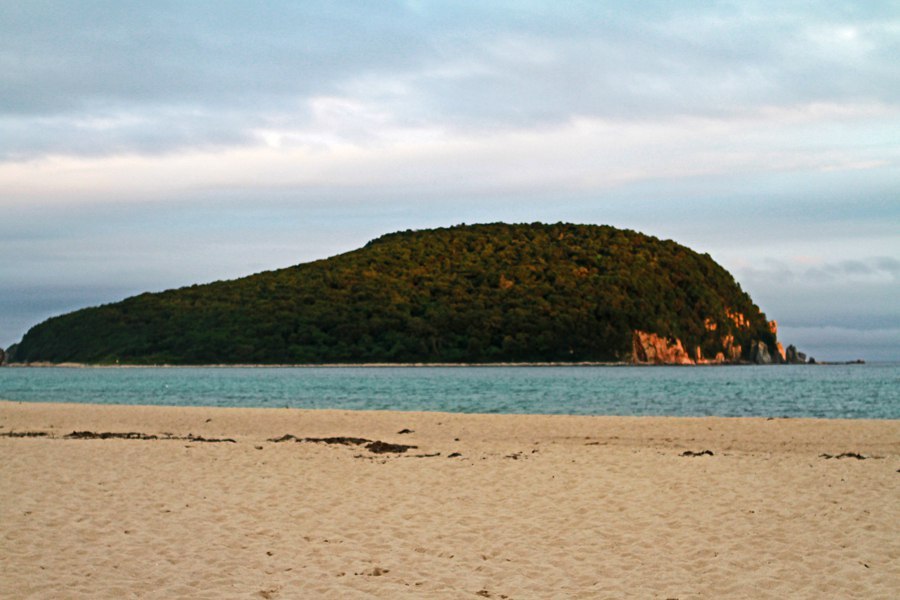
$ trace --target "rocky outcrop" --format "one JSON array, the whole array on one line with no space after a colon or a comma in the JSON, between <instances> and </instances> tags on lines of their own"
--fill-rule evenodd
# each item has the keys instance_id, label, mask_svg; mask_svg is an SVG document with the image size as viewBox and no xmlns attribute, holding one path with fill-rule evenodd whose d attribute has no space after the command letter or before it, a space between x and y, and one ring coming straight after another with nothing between
<instances>
[{"instance_id":1,"label":"rocky outcrop","mask_svg":"<svg viewBox=\"0 0 900 600\"><path fill-rule=\"evenodd\" d=\"M735 344L733 335L726 335L723 340L723 356L724 362L736 362L740 361L743 353L741 344Z\"/></svg>"},{"instance_id":2,"label":"rocky outcrop","mask_svg":"<svg viewBox=\"0 0 900 600\"><path fill-rule=\"evenodd\" d=\"M678 338L668 338L652 333L635 330L632 336L632 348L631 363L640 364L677 365L712 364L732 364L746 362L763 365L774 364L783 364L787 362L806 363L806 357L791 345L785 351L778 342L774 350L763 340L752 340L748 354L745 358L740 344L736 344L732 335L725 336L722 340L722 350L716 353L714 357L704 357L700 346L694 347L691 353Z\"/></svg>"},{"instance_id":3,"label":"rocky outcrop","mask_svg":"<svg viewBox=\"0 0 900 600\"><path fill-rule=\"evenodd\" d=\"M639 331L634 331L632 342L632 362L640 364L688 365L695 364L683 346L681 341L676 339L672 341L656 334Z\"/></svg>"},{"instance_id":4,"label":"rocky outcrop","mask_svg":"<svg viewBox=\"0 0 900 600\"><path fill-rule=\"evenodd\" d=\"M776 361L781 364L787 363L786 356L786 352L783 346L780 342L776 342L776 353L777 351Z\"/></svg>"},{"instance_id":5,"label":"rocky outcrop","mask_svg":"<svg viewBox=\"0 0 900 600\"><path fill-rule=\"evenodd\" d=\"M784 364L786 361L786 353L784 348L780 342L776 342L775 347L775 351L772 357L773 362L777 364ZM778 329L778 324L775 320L768 321L769 331L773 334L773 337L777 337Z\"/></svg>"},{"instance_id":6,"label":"rocky outcrop","mask_svg":"<svg viewBox=\"0 0 900 600\"><path fill-rule=\"evenodd\" d=\"M735 328L744 329L749 328L751 324L749 320L743 313L737 312L726 308L725 311L726 317L730 319L734 324Z\"/></svg>"},{"instance_id":7,"label":"rocky outcrop","mask_svg":"<svg viewBox=\"0 0 900 600\"><path fill-rule=\"evenodd\" d=\"M785 351L785 362L789 364L807 364L807 357L805 353L799 352L794 345L789 345Z\"/></svg>"},{"instance_id":8,"label":"rocky outcrop","mask_svg":"<svg viewBox=\"0 0 900 600\"><path fill-rule=\"evenodd\" d=\"M762 340L756 340L751 343L750 360L756 364L771 364L774 362L767 345Z\"/></svg>"},{"instance_id":9,"label":"rocky outcrop","mask_svg":"<svg viewBox=\"0 0 900 600\"><path fill-rule=\"evenodd\" d=\"M6 358L6 353L1 347L0 350L0 366L5 365L7 357Z\"/></svg>"}]
</instances>

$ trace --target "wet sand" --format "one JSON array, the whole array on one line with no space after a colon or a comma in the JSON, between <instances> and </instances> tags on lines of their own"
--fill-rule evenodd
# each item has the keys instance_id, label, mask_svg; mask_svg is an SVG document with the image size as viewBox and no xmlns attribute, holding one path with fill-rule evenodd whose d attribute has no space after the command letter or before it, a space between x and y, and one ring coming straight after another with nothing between
<instances>
[{"instance_id":1,"label":"wet sand","mask_svg":"<svg viewBox=\"0 0 900 600\"><path fill-rule=\"evenodd\" d=\"M19 598L679 598L896 598L900 587L900 421L770 419L581 417L112 406L0 402L0 596Z\"/></svg>"}]
</instances>

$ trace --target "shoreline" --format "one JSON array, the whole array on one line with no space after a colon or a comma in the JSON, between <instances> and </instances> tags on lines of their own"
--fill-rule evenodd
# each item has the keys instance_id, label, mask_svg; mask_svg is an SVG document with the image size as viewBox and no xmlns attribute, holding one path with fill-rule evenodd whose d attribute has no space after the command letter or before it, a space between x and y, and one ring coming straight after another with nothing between
<instances>
[{"instance_id":1,"label":"shoreline","mask_svg":"<svg viewBox=\"0 0 900 600\"><path fill-rule=\"evenodd\" d=\"M276 406L267 405L229 406L206 404L110 403L31 400L18 400L0 396L0 412L7 405L42 407L86 407L98 410L134 410L148 409L202 411L206 410L221 411L267 411L283 413L287 410L313 414L338 413L345 415L416 415L483 418L570 419L655 420L670 421L689 420L784 421L818 423L898 423L898 447L900 447L900 418L886 417L829 417L777 415L773 414L743 415L697 414L638 414L582 413L518 412L453 412L445 410L409 410L393 408L339 408L331 407L309 408L288 405ZM5 430L0 424L0 438Z\"/></svg>"},{"instance_id":2,"label":"shoreline","mask_svg":"<svg viewBox=\"0 0 900 600\"><path fill-rule=\"evenodd\" d=\"M5 405L23 405L69 407L93 407L97 409L150 409L246 411L271 411L276 412L293 411L308 412L312 414L333 412L349 415L383 414L412 415L437 415L492 418L497 417L532 418L610 419L677 420L732 420L814 422L837 423L900 423L900 417L852 417L840 416L834 417L776 414L755 414L735 415L713 414L635 414L556 412L476 412L420 409L416 410L397 408L348 408L326 407L309 408L300 406L244 405L140 403L107 403L49 400L18 400L0 396L0 409ZM0 426L0 438L4 429ZM898 440L900 440L900 428L898 428Z\"/></svg>"},{"instance_id":3,"label":"shoreline","mask_svg":"<svg viewBox=\"0 0 900 600\"><path fill-rule=\"evenodd\" d=\"M101 364L67 362L61 363L37 362L33 363L14 363L3 365L3 367L22 368L49 368L53 367L62 368L276 368L283 369L296 368L300 369L311 368L425 368L429 367L446 368L479 367L562 367L566 366L589 367L607 366L612 367L635 366L670 366L668 365L637 365L633 363L621 362L583 362L573 363L551 362L515 363L381 363L377 362L369 363L292 363L276 364L248 363L188 364Z\"/></svg>"},{"instance_id":4,"label":"shoreline","mask_svg":"<svg viewBox=\"0 0 900 600\"><path fill-rule=\"evenodd\" d=\"M562 367L673 367L677 368L708 367L751 367L860 365L869 364L861 359L850 361L818 361L814 363L765 364L759 365L749 362L680 364L670 363L600 362L512 362L478 363L352 363L246 364L241 363L197 364L102 364L67 362L60 363L40 362L3 364L0 368L69 368L100 369L157 368L183 369L188 368L256 368L297 369L328 368L342 369L347 368L475 368Z\"/></svg>"},{"instance_id":5,"label":"shoreline","mask_svg":"<svg viewBox=\"0 0 900 600\"><path fill-rule=\"evenodd\" d=\"M900 419L882 418L838 418L767 416L673 415L635 415L544 413L491 413L382 409L311 408L280 406L236 406L96 403L14 400L0 397L0 434L10 430L3 418L18 415L54 413L68 417L82 413L91 417L104 417L118 413L123 417L130 415L136 419L157 413L205 413L210 411L236 415L244 413L268 426L282 422L284 415L303 415L312 419L318 416L339 415L351 420L358 418L364 424L368 418L386 419L465 420L571 421L567 426L580 421L588 422L593 421L610 425L617 421L633 423L642 422L660 428L673 423L691 423L699 426L702 422L747 423L760 423L779 422L797 424L803 427L820 426L825 429L833 426L864 427L868 425L896 430L895 446L900 457ZM750 427L750 425L736 425L736 427ZM55 425L49 429L59 429ZM58 439L48 435L48 439ZM122 422L129 422L125 417Z\"/></svg>"}]
</instances>

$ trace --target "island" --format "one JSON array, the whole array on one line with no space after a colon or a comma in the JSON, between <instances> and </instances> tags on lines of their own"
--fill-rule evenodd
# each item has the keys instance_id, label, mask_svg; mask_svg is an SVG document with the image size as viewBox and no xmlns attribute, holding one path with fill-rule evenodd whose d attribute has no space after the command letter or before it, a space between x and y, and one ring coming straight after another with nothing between
<instances>
[{"instance_id":1,"label":"island","mask_svg":"<svg viewBox=\"0 0 900 600\"><path fill-rule=\"evenodd\" d=\"M603 362L676 365L805 362L795 348L784 349L777 339L777 329L728 272L711 258L670 240L603 225L495 223L398 232L379 237L359 249L329 258L235 279L134 296L115 303L83 309L49 319L31 328L6 354L9 364L57 363L116 364L395 364L590 363Z\"/></svg>"}]
</instances>

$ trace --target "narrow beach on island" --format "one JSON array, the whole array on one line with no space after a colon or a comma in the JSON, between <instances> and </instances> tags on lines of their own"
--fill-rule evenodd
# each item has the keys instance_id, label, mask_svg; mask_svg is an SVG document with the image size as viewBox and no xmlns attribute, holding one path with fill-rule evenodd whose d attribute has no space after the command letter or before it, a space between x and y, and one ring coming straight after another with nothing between
<instances>
[{"instance_id":1,"label":"narrow beach on island","mask_svg":"<svg viewBox=\"0 0 900 600\"><path fill-rule=\"evenodd\" d=\"M213 598L375 597L380 598L773 598L798 597L892 598L900 587L900 422L893 420L607 417L95 405L0 402L0 589L16 598L72 597Z\"/></svg>"}]
</instances>

